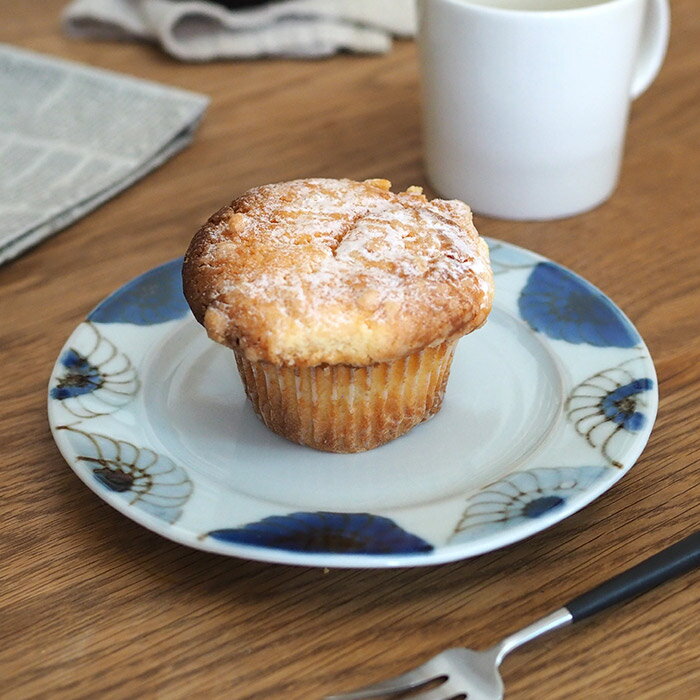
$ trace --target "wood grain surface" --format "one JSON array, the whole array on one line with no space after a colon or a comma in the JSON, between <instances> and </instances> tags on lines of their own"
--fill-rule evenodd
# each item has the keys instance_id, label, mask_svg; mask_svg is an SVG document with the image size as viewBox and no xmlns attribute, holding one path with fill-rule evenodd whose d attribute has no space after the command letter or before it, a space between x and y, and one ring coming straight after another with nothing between
<instances>
[{"instance_id":1,"label":"wood grain surface","mask_svg":"<svg viewBox=\"0 0 700 700\"><path fill-rule=\"evenodd\" d=\"M68 229L0 269L0 415L2 430L0 449L0 695L4 698L312 698L396 673L450 645L485 646L614 573L697 529L699 517L700 241L699 175L700 115L700 16L693 0L673 1L673 34L667 61L657 81L633 106L621 184L611 200L593 212L563 221L515 223L476 217L479 231L532 249L578 271L609 294L633 320L648 343L657 366L661 396L659 417L648 447L633 470L609 492L578 514L526 541L471 560L426 569L370 571L309 569L268 565L198 552L165 540L116 513L81 484L59 455L47 427L45 400L49 371L65 338L97 301L140 272L182 253L195 229L210 213L248 187L265 182L308 176L388 177L397 187L426 183L421 161L418 81L414 43L401 41L386 57L341 56L321 61L261 61L182 65L149 46L68 40L59 31L60 0L0 0L0 41L210 94L212 103L193 145L148 177ZM700 698L700 604L697 571L628 604L553 635L511 655L502 669L512 700L591 698Z\"/></svg>"}]
</instances>

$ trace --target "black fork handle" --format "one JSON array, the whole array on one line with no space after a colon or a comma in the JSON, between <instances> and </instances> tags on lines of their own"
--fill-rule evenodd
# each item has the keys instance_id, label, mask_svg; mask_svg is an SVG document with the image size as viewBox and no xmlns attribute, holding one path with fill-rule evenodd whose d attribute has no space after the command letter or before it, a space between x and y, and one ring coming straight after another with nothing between
<instances>
[{"instance_id":1,"label":"black fork handle","mask_svg":"<svg viewBox=\"0 0 700 700\"><path fill-rule=\"evenodd\" d=\"M618 603L623 602L642 594L664 582L688 572L700 566L700 530L628 569L568 602L565 606L571 614L574 623Z\"/></svg>"}]
</instances>

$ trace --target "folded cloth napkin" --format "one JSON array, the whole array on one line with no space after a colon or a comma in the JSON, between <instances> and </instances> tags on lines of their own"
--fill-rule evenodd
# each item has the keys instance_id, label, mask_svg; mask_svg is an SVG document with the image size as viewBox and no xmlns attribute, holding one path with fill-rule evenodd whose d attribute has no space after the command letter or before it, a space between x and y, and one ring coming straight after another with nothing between
<instances>
[{"instance_id":1,"label":"folded cloth napkin","mask_svg":"<svg viewBox=\"0 0 700 700\"><path fill-rule=\"evenodd\" d=\"M188 144L208 102L204 96L110 72L36 54L0 44L0 219L0 264L15 257L25 250L86 214L165 161Z\"/></svg>"},{"instance_id":2,"label":"folded cloth napkin","mask_svg":"<svg viewBox=\"0 0 700 700\"><path fill-rule=\"evenodd\" d=\"M342 50L366 53L383 53L390 49L392 35L406 37L414 35L416 20L415 0L285 0L252 7L248 1L241 8L229 0L226 5L198 0L74 0L66 9L63 19L68 35L89 38L156 40L170 55L185 61L203 61L226 58L253 58L263 56L314 57L327 56Z\"/></svg>"}]
</instances>

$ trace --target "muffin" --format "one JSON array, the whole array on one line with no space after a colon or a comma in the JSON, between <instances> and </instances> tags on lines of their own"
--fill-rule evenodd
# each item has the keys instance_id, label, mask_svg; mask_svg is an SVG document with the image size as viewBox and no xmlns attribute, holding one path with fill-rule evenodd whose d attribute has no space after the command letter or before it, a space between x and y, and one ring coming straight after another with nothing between
<instances>
[{"instance_id":1,"label":"muffin","mask_svg":"<svg viewBox=\"0 0 700 700\"><path fill-rule=\"evenodd\" d=\"M232 349L245 390L257 415L271 430L297 443L332 452L360 452L395 439L440 410L457 339L483 325L492 306L493 284L487 245L474 228L470 208L460 201L428 200L417 186L392 194L388 180L305 179L253 188L213 215L195 235L186 254L183 269L184 293L197 320L203 325L211 339Z\"/></svg>"}]
</instances>

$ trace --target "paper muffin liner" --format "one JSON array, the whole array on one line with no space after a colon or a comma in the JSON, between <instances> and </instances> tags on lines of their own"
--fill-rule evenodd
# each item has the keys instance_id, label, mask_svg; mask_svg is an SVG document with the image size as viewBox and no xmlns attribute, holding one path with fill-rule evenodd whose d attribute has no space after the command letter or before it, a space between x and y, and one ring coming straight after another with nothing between
<instances>
[{"instance_id":1,"label":"paper muffin liner","mask_svg":"<svg viewBox=\"0 0 700 700\"><path fill-rule=\"evenodd\" d=\"M250 362L239 351L234 351L240 375L254 410L268 428L289 440L324 451L345 453L365 451L391 441L434 415L440 410L453 357L456 341L450 341L421 351L392 362L356 367L345 365L331 365L303 368L278 366L265 362Z\"/></svg>"}]
</instances>

